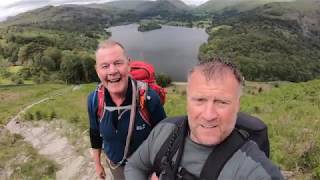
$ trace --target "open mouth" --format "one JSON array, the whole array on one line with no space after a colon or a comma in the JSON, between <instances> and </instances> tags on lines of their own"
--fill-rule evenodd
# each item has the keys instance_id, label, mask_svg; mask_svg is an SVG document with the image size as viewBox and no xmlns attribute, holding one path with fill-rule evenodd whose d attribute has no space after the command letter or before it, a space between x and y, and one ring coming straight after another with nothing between
<instances>
[{"instance_id":1,"label":"open mouth","mask_svg":"<svg viewBox=\"0 0 320 180\"><path fill-rule=\"evenodd\" d=\"M121 77L118 77L114 78L108 78L108 82L111 83L116 83L120 81L121 79Z\"/></svg>"},{"instance_id":2,"label":"open mouth","mask_svg":"<svg viewBox=\"0 0 320 180\"><path fill-rule=\"evenodd\" d=\"M216 125L201 125L202 128L210 129L211 128L215 128L219 126Z\"/></svg>"}]
</instances>

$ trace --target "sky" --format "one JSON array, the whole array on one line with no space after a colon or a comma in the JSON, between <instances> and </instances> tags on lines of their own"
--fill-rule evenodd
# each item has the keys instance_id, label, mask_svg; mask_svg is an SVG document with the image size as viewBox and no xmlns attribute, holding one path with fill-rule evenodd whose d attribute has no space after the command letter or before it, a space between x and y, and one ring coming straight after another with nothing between
<instances>
[{"instance_id":1,"label":"sky","mask_svg":"<svg viewBox=\"0 0 320 180\"><path fill-rule=\"evenodd\" d=\"M113 1L115 0L1 0L0 3L0 21L6 20L5 19L9 16L13 16L23 12L41 7L48 5L52 5L71 4L82 4L97 3L101 3ZM198 5L203 3L208 0L183 0L186 4L191 5Z\"/></svg>"}]
</instances>

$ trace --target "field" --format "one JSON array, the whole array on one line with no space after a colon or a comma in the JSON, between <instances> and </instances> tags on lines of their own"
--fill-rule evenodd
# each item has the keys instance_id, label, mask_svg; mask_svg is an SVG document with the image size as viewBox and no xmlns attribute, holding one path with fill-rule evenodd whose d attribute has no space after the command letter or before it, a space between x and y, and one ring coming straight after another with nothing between
<instances>
[{"instance_id":1,"label":"field","mask_svg":"<svg viewBox=\"0 0 320 180\"><path fill-rule=\"evenodd\" d=\"M271 144L271 159L280 166L282 170L290 171L295 175L291 178L300 179L320 179L320 122L320 80L314 80L303 83L292 83L284 82L262 83L248 82L242 100L242 106L241 111L249 113L262 119L268 125ZM86 106L86 95L95 88L96 84L84 84L77 86L72 86L49 84L44 85L9 86L0 88L0 94L1 102L0 106L1 114L1 125L7 123L9 118L16 113L23 107L45 97L49 97L55 95L51 100L34 106L24 114L25 120L42 120L49 121L55 118L61 119L83 132L88 129L88 124ZM172 86L167 89L168 93L165 108L168 116L175 116L185 114L186 97L186 91L184 86Z\"/></svg>"}]
</instances>

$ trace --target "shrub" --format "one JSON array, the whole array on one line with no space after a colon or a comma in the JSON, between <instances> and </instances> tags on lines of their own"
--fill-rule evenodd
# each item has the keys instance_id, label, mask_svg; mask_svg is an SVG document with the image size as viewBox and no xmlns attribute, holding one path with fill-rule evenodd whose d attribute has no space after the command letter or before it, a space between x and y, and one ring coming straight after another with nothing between
<instances>
[{"instance_id":1,"label":"shrub","mask_svg":"<svg viewBox=\"0 0 320 180\"><path fill-rule=\"evenodd\" d=\"M80 119L80 117L76 115L77 116L73 116L70 118L70 122L73 123L78 123Z\"/></svg>"},{"instance_id":2,"label":"shrub","mask_svg":"<svg viewBox=\"0 0 320 180\"><path fill-rule=\"evenodd\" d=\"M20 84L24 84L24 83L23 79L16 75L15 75L11 77L11 81L16 84L19 85Z\"/></svg>"},{"instance_id":3,"label":"shrub","mask_svg":"<svg viewBox=\"0 0 320 180\"><path fill-rule=\"evenodd\" d=\"M24 119L27 120L33 120L34 118L33 114L29 112L26 112L24 115Z\"/></svg>"},{"instance_id":4,"label":"shrub","mask_svg":"<svg viewBox=\"0 0 320 180\"><path fill-rule=\"evenodd\" d=\"M49 117L50 120L51 118L51 120L58 117L57 116L57 115L55 111L52 111Z\"/></svg>"},{"instance_id":5,"label":"shrub","mask_svg":"<svg viewBox=\"0 0 320 180\"><path fill-rule=\"evenodd\" d=\"M170 76L162 73L156 75L156 80L157 84L161 86L162 87L167 87L171 84L172 80Z\"/></svg>"},{"instance_id":6,"label":"shrub","mask_svg":"<svg viewBox=\"0 0 320 180\"><path fill-rule=\"evenodd\" d=\"M42 115L40 111L36 111L35 114L35 119L37 120L41 120L42 119Z\"/></svg>"}]
</instances>

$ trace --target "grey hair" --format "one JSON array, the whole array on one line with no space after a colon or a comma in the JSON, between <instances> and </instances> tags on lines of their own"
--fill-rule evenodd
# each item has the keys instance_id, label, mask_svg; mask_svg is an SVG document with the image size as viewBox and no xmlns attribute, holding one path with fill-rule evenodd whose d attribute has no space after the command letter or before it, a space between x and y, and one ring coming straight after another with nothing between
<instances>
[{"instance_id":1,"label":"grey hair","mask_svg":"<svg viewBox=\"0 0 320 180\"><path fill-rule=\"evenodd\" d=\"M199 71L202 72L206 79L209 81L215 78L220 77L226 72L232 72L235 78L238 82L242 90L245 84L245 80L237 66L228 59L219 57L215 57L206 61L203 61L192 68L188 75L189 78L195 71Z\"/></svg>"},{"instance_id":2,"label":"grey hair","mask_svg":"<svg viewBox=\"0 0 320 180\"><path fill-rule=\"evenodd\" d=\"M95 53L96 55L98 51L102 49L106 49L111 47L118 46L122 49L125 56L127 57L127 54L125 49L123 45L119 42L109 39L105 40L99 43L99 44Z\"/></svg>"}]
</instances>

